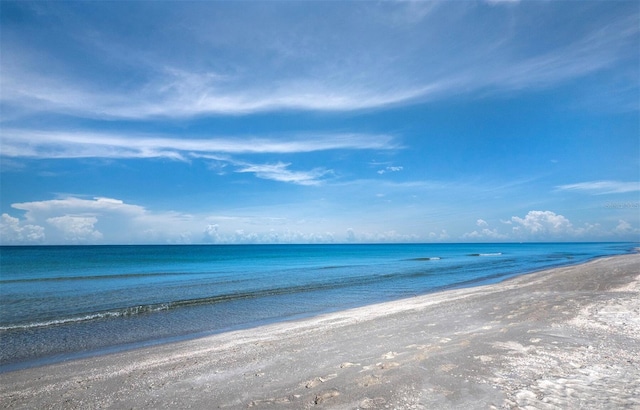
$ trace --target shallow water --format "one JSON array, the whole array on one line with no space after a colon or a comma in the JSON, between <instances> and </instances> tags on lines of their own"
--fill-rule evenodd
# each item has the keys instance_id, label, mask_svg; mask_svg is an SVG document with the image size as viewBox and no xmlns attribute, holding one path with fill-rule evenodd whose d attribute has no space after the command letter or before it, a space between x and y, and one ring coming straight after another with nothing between
<instances>
[{"instance_id":1,"label":"shallow water","mask_svg":"<svg viewBox=\"0 0 640 410\"><path fill-rule=\"evenodd\" d=\"M491 283L510 277L547 268L583 262L601 256L629 253L638 245L629 243L547 243L543 244L420 244L364 245L109 246L0 247L0 334L2 345L0 352L0 370L4 371L81 356L198 336L339 310L451 288Z\"/></svg>"}]
</instances>

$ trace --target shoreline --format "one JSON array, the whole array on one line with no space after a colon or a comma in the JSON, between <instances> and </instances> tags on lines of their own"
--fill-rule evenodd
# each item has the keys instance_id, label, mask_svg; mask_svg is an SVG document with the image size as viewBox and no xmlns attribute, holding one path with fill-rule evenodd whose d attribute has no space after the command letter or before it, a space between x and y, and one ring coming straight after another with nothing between
<instances>
[{"instance_id":1,"label":"shoreline","mask_svg":"<svg viewBox=\"0 0 640 410\"><path fill-rule=\"evenodd\" d=\"M315 317L357 308L397 301L401 301L408 298L431 295L452 290L477 287L504 282L520 276L534 274L541 271L583 264L597 259L615 255L601 255L578 261L566 260L544 268L538 267L525 270L491 275L451 284L439 286L425 292L419 292L397 298L374 301L364 304L355 303L350 306L328 307L318 311L308 312L235 325L212 330L204 330L191 333L183 333L155 338L149 338L117 344L111 344L96 348L86 349L31 358L22 361L8 362L0 364L0 374L9 372L34 368L70 361L117 353L198 339L224 333L250 329L272 324L311 319ZM468 257L490 257L502 255L502 251L493 253L475 253L467 254ZM640 248L635 248L619 255L631 254L640 252ZM440 257L418 258L408 260L440 260Z\"/></svg>"},{"instance_id":2,"label":"shoreline","mask_svg":"<svg viewBox=\"0 0 640 410\"><path fill-rule=\"evenodd\" d=\"M591 409L640 405L640 372L634 358L640 357L640 254L630 254L595 259L585 263L520 275L493 284L454 289L292 321L281 322L182 341L8 372L0 374L0 399L6 408L179 407L256 407L309 408L319 406L327 408L477 408L572 406L589 401Z\"/></svg>"}]
</instances>

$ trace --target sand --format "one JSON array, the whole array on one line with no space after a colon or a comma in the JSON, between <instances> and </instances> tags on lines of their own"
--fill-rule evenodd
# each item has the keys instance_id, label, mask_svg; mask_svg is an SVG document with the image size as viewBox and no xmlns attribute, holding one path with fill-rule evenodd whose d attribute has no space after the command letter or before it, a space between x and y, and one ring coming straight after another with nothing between
<instances>
[{"instance_id":1,"label":"sand","mask_svg":"<svg viewBox=\"0 0 640 410\"><path fill-rule=\"evenodd\" d=\"M607 409L640 408L640 254L599 259L582 265L549 270L515 278L499 284L437 293L320 316L305 320L275 324L193 340L0 374L0 404L2 408L75 409L108 408L171 408L396 409L468 409L507 408L542 409Z\"/></svg>"}]
</instances>

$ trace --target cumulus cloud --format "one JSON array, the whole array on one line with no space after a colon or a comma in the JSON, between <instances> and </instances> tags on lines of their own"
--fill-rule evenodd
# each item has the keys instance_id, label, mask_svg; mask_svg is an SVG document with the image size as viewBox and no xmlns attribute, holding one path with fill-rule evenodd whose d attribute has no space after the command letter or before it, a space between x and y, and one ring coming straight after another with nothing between
<instances>
[{"instance_id":1,"label":"cumulus cloud","mask_svg":"<svg viewBox=\"0 0 640 410\"><path fill-rule=\"evenodd\" d=\"M11 204L12 208L25 212L23 221L7 214L3 219L3 242L7 242L7 238L17 238L11 241L31 239L46 240L47 244L68 243L95 243L102 242L115 243L173 241L181 233L180 226L189 220L189 216L172 212L158 213L149 212L143 207L112 198L98 197L90 199L74 197ZM31 236L26 235L27 231L31 232Z\"/></svg>"},{"instance_id":2,"label":"cumulus cloud","mask_svg":"<svg viewBox=\"0 0 640 410\"><path fill-rule=\"evenodd\" d=\"M102 197L96 197L92 199L87 199L75 197L65 197L67 198L19 203L15 203L10 206L15 209L26 211L25 215L28 220L42 219L47 217L52 214L57 215L61 213L69 215L74 215L100 213L114 213L127 214L133 216L142 215L146 212L143 207L137 205L127 204L121 200Z\"/></svg>"},{"instance_id":3,"label":"cumulus cloud","mask_svg":"<svg viewBox=\"0 0 640 410\"><path fill-rule=\"evenodd\" d=\"M48 218L47 222L63 233L65 241L74 242L94 242L99 240L103 237L102 233L94 229L94 225L98 222L98 218L91 216L83 216L65 215L63 216Z\"/></svg>"},{"instance_id":4,"label":"cumulus cloud","mask_svg":"<svg viewBox=\"0 0 640 410\"><path fill-rule=\"evenodd\" d=\"M100 197L91 199L74 197L12 204L13 208L24 212L23 218L17 218L8 214L3 214L0 223L0 241L4 244L16 244L39 243L47 244L134 243L218 243L223 244L246 243L328 243L345 240L343 236L336 236L323 221L309 221L289 218L285 216L266 216L261 214L213 215L208 213L190 214L171 211L155 211L117 199ZM274 212L285 214L290 208Z\"/></svg>"},{"instance_id":5,"label":"cumulus cloud","mask_svg":"<svg viewBox=\"0 0 640 410\"><path fill-rule=\"evenodd\" d=\"M524 218L515 216L511 218L512 226L512 234L514 239L539 240L560 240L589 239L611 237L614 233L610 230L605 230L600 224L586 222L577 226L564 216L550 211L539 211L536 210L528 212Z\"/></svg>"},{"instance_id":6,"label":"cumulus cloud","mask_svg":"<svg viewBox=\"0 0 640 410\"><path fill-rule=\"evenodd\" d=\"M617 235L625 236L626 235L636 235L640 234L640 228L635 228L628 222L624 220L619 220L617 225L613 232Z\"/></svg>"},{"instance_id":7,"label":"cumulus cloud","mask_svg":"<svg viewBox=\"0 0 640 410\"><path fill-rule=\"evenodd\" d=\"M219 226L218 224L209 224L205 229L203 235L203 241L206 243L219 243L220 241Z\"/></svg>"},{"instance_id":8,"label":"cumulus cloud","mask_svg":"<svg viewBox=\"0 0 640 410\"><path fill-rule=\"evenodd\" d=\"M513 233L520 233L529 234L535 236L548 236L555 237L565 235L573 235L575 231L570 221L563 216L550 211L534 211L529 212L524 218L515 216L510 219L514 224Z\"/></svg>"},{"instance_id":9,"label":"cumulus cloud","mask_svg":"<svg viewBox=\"0 0 640 410\"><path fill-rule=\"evenodd\" d=\"M45 228L41 226L27 223L5 213L3 213L0 219L0 243L5 244L29 244L40 243L45 240Z\"/></svg>"},{"instance_id":10,"label":"cumulus cloud","mask_svg":"<svg viewBox=\"0 0 640 410\"><path fill-rule=\"evenodd\" d=\"M485 220L479 218L475 224L480 228L463 234L460 238L471 240L491 240L522 241L577 240L591 240L624 236L635 232L627 222L621 220L616 228L605 229L598 223L586 223L576 226L566 217L551 211L531 210L524 217L514 216L507 220L500 220L502 229L491 228Z\"/></svg>"},{"instance_id":11,"label":"cumulus cloud","mask_svg":"<svg viewBox=\"0 0 640 410\"><path fill-rule=\"evenodd\" d=\"M89 198L68 197L56 199L12 204L13 208L22 212L20 218L6 213L0 218L0 240L2 244L23 244L36 243L51 244L118 243L213 243L225 244L244 243L258 243L407 242L447 241L452 237L444 228L415 234L415 222L396 230L381 223L365 222L356 218L336 222L322 217L309 218L307 210L294 217L291 207L284 206L266 211L262 209L235 210L225 214L206 213L190 214L172 211L155 211L117 199L101 197ZM550 211L533 210L522 216L513 216L508 220L501 220L496 228L484 219L475 219L475 227L464 234L453 226L455 238L473 241L520 241L583 240L634 240L640 233L636 221L620 220L611 225L602 226L596 223L573 223L566 216Z\"/></svg>"},{"instance_id":12,"label":"cumulus cloud","mask_svg":"<svg viewBox=\"0 0 640 410\"><path fill-rule=\"evenodd\" d=\"M278 230L271 228L261 231L250 231L247 229L230 229L224 230L217 224L208 224L204 230L203 242L217 244L272 244L281 243L285 244L296 243L332 243L335 241L334 234L330 232L305 232L286 229Z\"/></svg>"},{"instance_id":13,"label":"cumulus cloud","mask_svg":"<svg viewBox=\"0 0 640 410\"><path fill-rule=\"evenodd\" d=\"M626 221L622 220L619 220L619 222L615 230L617 232L624 233L629 231L632 229L630 224Z\"/></svg>"},{"instance_id":14,"label":"cumulus cloud","mask_svg":"<svg viewBox=\"0 0 640 410\"><path fill-rule=\"evenodd\" d=\"M419 236L415 234L408 234L399 232L395 230L385 230L375 231L371 230L355 232L353 228L348 228L346 234L346 242L373 243L401 243L416 242L420 240Z\"/></svg>"},{"instance_id":15,"label":"cumulus cloud","mask_svg":"<svg viewBox=\"0 0 640 410\"><path fill-rule=\"evenodd\" d=\"M428 239L433 242L440 241L445 241L449 239L450 237L447 231L448 230L443 229L439 231L441 232L433 232L433 231L428 234Z\"/></svg>"},{"instance_id":16,"label":"cumulus cloud","mask_svg":"<svg viewBox=\"0 0 640 410\"><path fill-rule=\"evenodd\" d=\"M485 228L481 230L475 230L471 232L463 234L463 239L478 240L498 240L507 239L508 235L500 233L495 229Z\"/></svg>"},{"instance_id":17,"label":"cumulus cloud","mask_svg":"<svg viewBox=\"0 0 640 410\"><path fill-rule=\"evenodd\" d=\"M491 229L488 222L483 219L477 219L476 224L480 229L465 233L462 235L462 239L475 241L480 240L504 240L508 239L508 235L501 233L495 228Z\"/></svg>"}]
</instances>

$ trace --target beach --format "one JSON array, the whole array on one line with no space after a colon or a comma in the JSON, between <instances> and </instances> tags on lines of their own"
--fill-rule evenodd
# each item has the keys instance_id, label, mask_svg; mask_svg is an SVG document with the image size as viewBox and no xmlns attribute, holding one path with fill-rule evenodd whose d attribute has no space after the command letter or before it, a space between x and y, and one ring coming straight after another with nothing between
<instances>
[{"instance_id":1,"label":"beach","mask_svg":"<svg viewBox=\"0 0 640 410\"><path fill-rule=\"evenodd\" d=\"M520 276L496 284L445 291L322 315L313 318L278 323L170 344L166 344L0 374L0 402L3 408L78 409L105 408L279 408L394 409L579 408L599 409L640 408L640 254L600 258L584 264L558 268Z\"/></svg>"}]
</instances>

